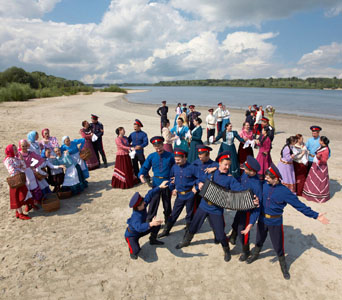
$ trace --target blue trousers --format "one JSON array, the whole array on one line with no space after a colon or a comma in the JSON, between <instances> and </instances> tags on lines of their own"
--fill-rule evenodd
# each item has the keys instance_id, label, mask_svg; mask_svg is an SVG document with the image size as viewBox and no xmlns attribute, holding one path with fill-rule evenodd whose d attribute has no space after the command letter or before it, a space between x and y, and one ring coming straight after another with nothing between
<instances>
[{"instance_id":1,"label":"blue trousers","mask_svg":"<svg viewBox=\"0 0 342 300\"><path fill-rule=\"evenodd\" d=\"M270 234L270 236L273 247L278 256L284 256L284 240L283 225L267 225L262 222L258 221L257 227L257 231L256 244L258 247L262 247L267 237L268 231Z\"/></svg>"},{"instance_id":2,"label":"blue trousers","mask_svg":"<svg viewBox=\"0 0 342 300\"><path fill-rule=\"evenodd\" d=\"M139 239L144 236L152 232L153 233L156 235L157 235L159 231L161 226L153 226L153 227L146 231L139 234L139 235L132 237L125 237L125 239L128 245L130 253L136 255L138 254L141 249L139 243Z\"/></svg>"},{"instance_id":3,"label":"blue trousers","mask_svg":"<svg viewBox=\"0 0 342 300\"><path fill-rule=\"evenodd\" d=\"M245 229L245 227L249 224L250 216L250 211L237 211L235 215L234 220L232 226L233 230L235 230L238 234L238 236L240 240L242 245L248 245L249 243L249 233L246 235L241 234L241 231Z\"/></svg>"},{"instance_id":4,"label":"blue trousers","mask_svg":"<svg viewBox=\"0 0 342 300\"><path fill-rule=\"evenodd\" d=\"M220 242L223 247L227 247L228 243L226 235L224 231L225 226L223 213L222 215L212 214L208 212L205 211L199 207L196 212L190 225L189 229L189 233L194 234L198 232L202 226L206 218L208 217L210 225L212 228L214 232L215 238Z\"/></svg>"},{"instance_id":5,"label":"blue trousers","mask_svg":"<svg viewBox=\"0 0 342 300\"><path fill-rule=\"evenodd\" d=\"M178 195L175 201L169 221L173 224L176 222L184 207L185 205L186 209L186 218L185 216L186 223L190 223L192 219L194 204L194 193L190 192L188 197L187 198L189 199L181 199Z\"/></svg>"}]
</instances>

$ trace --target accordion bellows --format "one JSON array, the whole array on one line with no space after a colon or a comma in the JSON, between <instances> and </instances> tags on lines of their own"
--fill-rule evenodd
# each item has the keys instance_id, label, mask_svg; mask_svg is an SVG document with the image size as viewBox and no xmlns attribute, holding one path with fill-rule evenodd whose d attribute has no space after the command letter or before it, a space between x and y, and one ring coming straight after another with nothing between
<instances>
[{"instance_id":1,"label":"accordion bellows","mask_svg":"<svg viewBox=\"0 0 342 300\"><path fill-rule=\"evenodd\" d=\"M244 191L235 191L229 190L207 179L204 184L199 194L203 198L208 202L210 202L214 205L223 208L227 209L240 211L254 209L255 207L253 200L254 196L253 192L249 189Z\"/></svg>"}]
</instances>

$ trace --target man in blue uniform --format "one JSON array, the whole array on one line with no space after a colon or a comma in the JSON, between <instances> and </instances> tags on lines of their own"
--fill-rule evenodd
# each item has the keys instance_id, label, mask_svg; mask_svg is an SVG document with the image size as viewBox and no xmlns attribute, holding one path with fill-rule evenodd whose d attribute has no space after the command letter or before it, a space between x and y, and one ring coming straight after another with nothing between
<instances>
[{"instance_id":1,"label":"man in blue uniform","mask_svg":"<svg viewBox=\"0 0 342 300\"><path fill-rule=\"evenodd\" d=\"M255 224L260 212L260 207L253 208L255 209L244 211L237 211L232 225L232 232L229 238L229 242L235 246L237 234L241 240L242 248L242 254L239 259L241 261L246 261L250 254L249 237L249 231L251 227ZM260 165L256 159L251 156L248 156L246 161L244 164L244 172L240 179L242 186L246 189L251 189L252 191L259 199L261 202L262 196L262 185L258 175L257 174L260 169ZM249 229L246 234L243 234L244 230L248 227Z\"/></svg>"},{"instance_id":2,"label":"man in blue uniform","mask_svg":"<svg viewBox=\"0 0 342 300\"><path fill-rule=\"evenodd\" d=\"M225 223L224 224L223 208L216 206L202 198L199 206L192 220L188 230L185 234L182 242L175 247L179 249L183 247L189 246L194 234L199 231L205 219L208 217L214 232L216 238L221 244L225 253L224 258L225 261L230 261L231 257L228 241L224 231ZM246 189L232 176L228 176L229 172L229 168L231 164L229 151L221 152L216 159L219 164L219 168L213 173L206 176L211 179L211 180L222 187L236 191L241 191ZM200 182L199 186L200 190L203 186Z\"/></svg>"},{"instance_id":3,"label":"man in blue uniform","mask_svg":"<svg viewBox=\"0 0 342 300\"><path fill-rule=\"evenodd\" d=\"M163 245L164 243L157 240L157 236L162 220L157 220L154 217L152 221L146 221L147 214L146 207L149 203L155 193L159 193L160 189L167 188L168 181L163 181L160 185L152 189L148 192L144 199L137 191L133 196L129 204L129 207L133 208L133 212L131 216L127 221L128 226L125 232L125 239L128 244L131 258L136 259L138 258L138 254L140 250L139 239L147 234L151 233L150 240L150 245Z\"/></svg>"},{"instance_id":4,"label":"man in blue uniform","mask_svg":"<svg viewBox=\"0 0 342 300\"><path fill-rule=\"evenodd\" d=\"M195 110L195 105L190 105L189 107L190 111L188 115L189 127L190 130L192 130L196 127L195 126L193 123L194 120L198 118L201 114L200 112L196 111Z\"/></svg>"},{"instance_id":5,"label":"man in blue uniform","mask_svg":"<svg viewBox=\"0 0 342 300\"><path fill-rule=\"evenodd\" d=\"M179 147L174 149L175 160L175 164L171 170L170 177L174 179L170 185L170 189L176 198L172 211L171 215L168 219L162 233L157 237L163 237L168 235L173 226L177 220L185 205L186 208L186 230L189 227L192 217L194 201L194 194L196 191L195 185L198 184L197 179L197 171L196 167L191 164L187 163L187 152Z\"/></svg>"},{"instance_id":6,"label":"man in blue uniform","mask_svg":"<svg viewBox=\"0 0 342 300\"><path fill-rule=\"evenodd\" d=\"M263 185L263 194L262 201L260 201L260 215L257 227L256 245L251 256L246 261L248 264L253 262L257 259L269 232L273 247L277 254L284 279L291 279L287 267L284 254L284 244L283 221L282 217L284 208L288 204L292 205L297 210L304 214L305 216L319 220L322 224L328 224L329 220L321 213L317 213L300 201L296 195L292 193L289 189L280 182L282 178L280 173L276 166L272 163L268 170L265 173L265 177L266 181ZM250 228L246 228L245 235Z\"/></svg>"},{"instance_id":7,"label":"man in blue uniform","mask_svg":"<svg viewBox=\"0 0 342 300\"><path fill-rule=\"evenodd\" d=\"M164 101L166 100L162 101L162 106L158 108L157 113L161 118L161 129L163 128L164 124L166 121L167 120L168 106L166 106L166 101Z\"/></svg>"},{"instance_id":8,"label":"man in blue uniform","mask_svg":"<svg viewBox=\"0 0 342 300\"><path fill-rule=\"evenodd\" d=\"M308 148L309 154L308 161L309 159L307 172L308 173L312 165L316 152L320 147L320 142L319 144L320 136L320 132L322 129L321 127L317 126L311 126L310 129L312 132L312 137L307 140L306 145L307 150Z\"/></svg>"},{"instance_id":9,"label":"man in blue uniform","mask_svg":"<svg viewBox=\"0 0 342 300\"><path fill-rule=\"evenodd\" d=\"M103 148L102 137L104 133L104 129L103 124L98 121L98 116L91 114L91 122L90 126L91 130L97 138L97 140L92 142L93 147L100 166L100 158L99 154L100 152L104 165L104 167L107 168L107 161L105 153Z\"/></svg>"},{"instance_id":10,"label":"man in blue uniform","mask_svg":"<svg viewBox=\"0 0 342 300\"><path fill-rule=\"evenodd\" d=\"M132 161L135 176L139 178L138 175L139 171L139 167L138 163L140 163L140 167L142 166L145 160L144 152L143 148L147 146L148 144L148 138L146 133L140 129L144 126L143 125L137 118L134 123L134 132L133 132L129 135L128 140L132 147L134 147L134 148L136 152L135 156Z\"/></svg>"},{"instance_id":11,"label":"man in blue uniform","mask_svg":"<svg viewBox=\"0 0 342 300\"><path fill-rule=\"evenodd\" d=\"M166 180L170 181L170 171L175 162L173 154L164 150L163 146L164 138L160 136L156 136L149 139L154 148L155 152L150 154L147 158L142 166L138 175L142 183L146 183L144 177L147 177L150 169L152 168L153 174L153 179L152 184L154 188L160 185L162 181ZM157 213L160 201L161 196L164 210L164 216L166 223L171 213L171 190L167 187L154 194L149 207L147 219L149 221L158 214Z\"/></svg>"}]
</instances>

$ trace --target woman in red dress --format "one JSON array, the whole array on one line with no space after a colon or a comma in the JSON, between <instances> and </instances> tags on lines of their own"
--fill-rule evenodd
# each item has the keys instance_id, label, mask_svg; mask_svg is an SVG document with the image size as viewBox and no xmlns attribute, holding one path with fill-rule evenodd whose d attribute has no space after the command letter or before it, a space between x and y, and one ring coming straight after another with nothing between
<instances>
[{"instance_id":1,"label":"woman in red dress","mask_svg":"<svg viewBox=\"0 0 342 300\"><path fill-rule=\"evenodd\" d=\"M259 138L260 139L256 141L256 143L259 147L259 152L256 159L259 163L261 167L259 172L258 173L261 180L263 180L265 176L264 177L265 172L270 166L272 162L271 155L270 156L271 146L271 141L267 134L268 133L268 129L266 128L262 128L261 134Z\"/></svg>"},{"instance_id":2,"label":"woman in red dress","mask_svg":"<svg viewBox=\"0 0 342 300\"><path fill-rule=\"evenodd\" d=\"M85 139L85 143L83 149L88 149L91 151L91 155L89 159L86 160L86 164L88 168L88 170L93 170L98 168L99 166L99 162L96 156L93 146L92 139L93 133L88 122L87 121L83 121L82 124L83 129L80 129L80 133L83 139L84 138Z\"/></svg>"},{"instance_id":3,"label":"woman in red dress","mask_svg":"<svg viewBox=\"0 0 342 300\"><path fill-rule=\"evenodd\" d=\"M251 156L254 157L253 150L254 149L250 146L249 146L245 148L244 147L245 144L240 142L240 144L238 150L238 159L240 164L241 174L242 174L244 168L243 166L247 158L247 156ZM245 122L241 131L239 134L244 140L245 142L249 140L252 141L253 141L253 132L250 127L250 124L247 122Z\"/></svg>"},{"instance_id":4,"label":"woman in red dress","mask_svg":"<svg viewBox=\"0 0 342 300\"><path fill-rule=\"evenodd\" d=\"M32 196L28 189L26 185L16 188L10 188L10 208L16 210L16 218L24 220L32 219L23 213L22 206L25 205L32 204ZM20 152L19 155L16 146L12 144L7 146L5 150L6 157L3 162L8 171L10 176L18 175L16 174L20 173L25 173L26 165Z\"/></svg>"},{"instance_id":5,"label":"woman in red dress","mask_svg":"<svg viewBox=\"0 0 342 300\"><path fill-rule=\"evenodd\" d=\"M114 140L117 146L117 150L115 164L114 172L112 178L112 187L115 188L127 189L133 187L138 181L137 177L134 175L133 168L130 156L129 157L129 152L131 148L129 145L128 139L125 135L125 131L123 127L116 128L116 134L119 136Z\"/></svg>"}]
</instances>

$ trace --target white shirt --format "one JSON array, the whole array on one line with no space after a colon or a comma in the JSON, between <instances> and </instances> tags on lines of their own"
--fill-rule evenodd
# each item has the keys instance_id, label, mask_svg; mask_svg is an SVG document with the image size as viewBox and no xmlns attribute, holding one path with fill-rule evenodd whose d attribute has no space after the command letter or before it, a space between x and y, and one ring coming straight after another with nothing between
<instances>
[{"instance_id":1,"label":"white shirt","mask_svg":"<svg viewBox=\"0 0 342 300\"><path fill-rule=\"evenodd\" d=\"M222 118L223 112L221 108L219 107L214 111L214 115L218 118L217 119L218 122L222 122Z\"/></svg>"},{"instance_id":2,"label":"white shirt","mask_svg":"<svg viewBox=\"0 0 342 300\"><path fill-rule=\"evenodd\" d=\"M214 115L209 114L209 116L208 114L206 118L207 128L210 129L215 129L216 120L216 116Z\"/></svg>"},{"instance_id":3,"label":"white shirt","mask_svg":"<svg viewBox=\"0 0 342 300\"><path fill-rule=\"evenodd\" d=\"M256 117L255 123L253 124L261 124L262 115L262 111L258 111Z\"/></svg>"}]
</instances>

